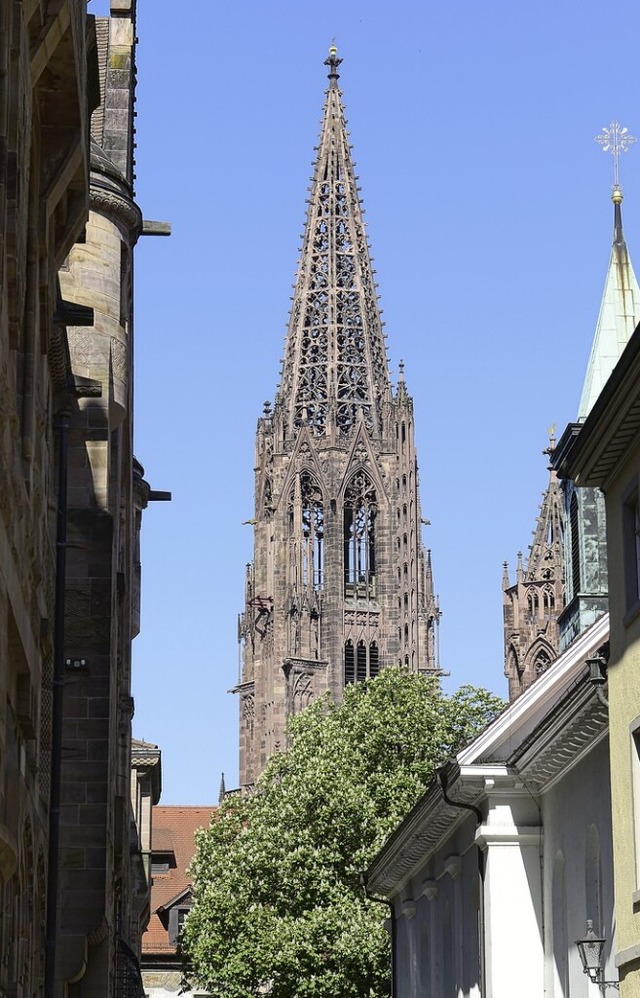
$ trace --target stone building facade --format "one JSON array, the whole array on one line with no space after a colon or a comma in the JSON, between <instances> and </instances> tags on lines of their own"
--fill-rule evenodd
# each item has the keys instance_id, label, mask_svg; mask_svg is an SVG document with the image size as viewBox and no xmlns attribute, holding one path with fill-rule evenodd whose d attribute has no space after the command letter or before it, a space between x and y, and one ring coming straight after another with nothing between
<instances>
[{"instance_id":1,"label":"stone building facade","mask_svg":"<svg viewBox=\"0 0 640 998\"><path fill-rule=\"evenodd\" d=\"M141 992L139 941L148 911L148 889L131 795L131 645L139 620L139 534L142 511L153 495L132 452L132 319L131 256L144 224L133 195L133 133L135 0L113 0L110 19L89 17L84 0L58 0L44 4L15 0L0 5L0 909L0 991L10 995L61 994L64 988L78 996Z\"/></svg>"},{"instance_id":2,"label":"stone building facade","mask_svg":"<svg viewBox=\"0 0 640 998\"><path fill-rule=\"evenodd\" d=\"M338 80L340 60L334 48L328 57L329 81L280 381L273 408L268 402L258 422L255 463L254 561L247 567L245 606L239 625L244 647L242 678L237 690L240 702L240 782L253 783L269 756L285 746L287 719L327 690L338 703L346 684L375 676L379 669L393 662L415 671L434 672L438 668L436 634L439 612L433 590L430 557L423 547L413 404L401 372L396 389L392 387L381 318Z\"/></svg>"}]
</instances>

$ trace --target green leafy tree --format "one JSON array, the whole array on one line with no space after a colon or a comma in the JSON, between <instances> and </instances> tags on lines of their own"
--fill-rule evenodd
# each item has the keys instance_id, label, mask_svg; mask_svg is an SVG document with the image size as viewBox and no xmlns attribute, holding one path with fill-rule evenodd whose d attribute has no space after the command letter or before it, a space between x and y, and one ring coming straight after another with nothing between
<instances>
[{"instance_id":1,"label":"green leafy tree","mask_svg":"<svg viewBox=\"0 0 640 998\"><path fill-rule=\"evenodd\" d=\"M389 995L389 938L381 923L388 909L364 895L358 876L429 783L437 767L482 729L504 705L487 691L465 687L450 697L442 694L437 680L388 667L373 681L346 687L343 704L336 707L325 698L310 705L291 725L288 750L271 758L252 795L226 797L210 828L199 833L192 868L194 906L186 921L181 941L189 976L216 998L371 998Z\"/></svg>"}]
</instances>

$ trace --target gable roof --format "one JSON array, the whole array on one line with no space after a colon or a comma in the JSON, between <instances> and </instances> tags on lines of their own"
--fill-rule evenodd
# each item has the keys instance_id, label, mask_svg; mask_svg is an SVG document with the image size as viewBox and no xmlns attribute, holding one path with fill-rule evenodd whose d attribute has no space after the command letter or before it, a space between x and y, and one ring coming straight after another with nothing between
<instances>
[{"instance_id":1,"label":"gable roof","mask_svg":"<svg viewBox=\"0 0 640 998\"><path fill-rule=\"evenodd\" d=\"M151 892L151 915L148 927L142 938L142 958L156 955L175 956L176 947L170 944L168 931L163 924L159 912L163 913L178 901L187 897L192 885L186 871L195 853L195 833L199 829L208 827L217 808L213 806L158 806L153 807L152 818L152 836L151 845L152 853L174 853L176 865L165 873L153 874Z\"/></svg>"},{"instance_id":2,"label":"gable roof","mask_svg":"<svg viewBox=\"0 0 640 998\"><path fill-rule=\"evenodd\" d=\"M436 777L373 859L365 876L372 893L390 898L398 889L467 815L468 809L477 810L485 792L485 779L507 779L516 767L520 771L530 768L532 781L540 786L557 777L563 766L569 768L584 752L589 744L595 744L606 730L608 714L599 701L594 702L594 689L585 679L585 662L597 653L609 637L609 615L605 614L567 648L540 678L514 701L477 737L439 770Z\"/></svg>"}]
</instances>

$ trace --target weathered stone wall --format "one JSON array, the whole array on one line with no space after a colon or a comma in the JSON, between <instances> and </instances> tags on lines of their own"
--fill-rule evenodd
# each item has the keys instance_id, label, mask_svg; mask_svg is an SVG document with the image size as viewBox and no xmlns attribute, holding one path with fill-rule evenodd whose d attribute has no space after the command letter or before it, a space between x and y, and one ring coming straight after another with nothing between
<instances>
[{"instance_id":1,"label":"weathered stone wall","mask_svg":"<svg viewBox=\"0 0 640 998\"><path fill-rule=\"evenodd\" d=\"M56 956L59 994L65 982L82 980L82 996L116 994L123 960L135 968L148 905L148 878L137 850L131 800L131 641L139 626L139 528L149 491L132 453L131 255L142 224L133 196L134 0L113 0L113 18L101 20L98 33L83 0L58 0L47 4L14 0L0 5L0 912L0 991L7 994L36 994L42 985L47 880L56 567L55 542L60 446L55 427L61 411L69 417L68 530L64 645L57 648L70 663L65 674L60 867ZM89 120L102 95L91 150Z\"/></svg>"},{"instance_id":2,"label":"weathered stone wall","mask_svg":"<svg viewBox=\"0 0 640 998\"><path fill-rule=\"evenodd\" d=\"M86 66L93 33L85 27L85 3L73 0L43 5L18 0L0 5L0 912L0 989L5 994L36 993L42 982L47 870L51 684L54 621L56 462L53 421L58 391L65 387L65 368L56 316L58 307L57 272L73 242L80 236L88 205L88 123L90 99Z\"/></svg>"}]
</instances>

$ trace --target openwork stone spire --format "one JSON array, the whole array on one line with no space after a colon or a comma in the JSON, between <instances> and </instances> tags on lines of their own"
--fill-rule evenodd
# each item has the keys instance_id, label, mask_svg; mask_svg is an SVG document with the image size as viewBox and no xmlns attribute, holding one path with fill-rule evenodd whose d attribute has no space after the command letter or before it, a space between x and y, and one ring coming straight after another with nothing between
<instances>
[{"instance_id":1,"label":"openwork stone spire","mask_svg":"<svg viewBox=\"0 0 640 998\"><path fill-rule=\"evenodd\" d=\"M338 81L339 58L333 46L328 59L329 83L324 106L321 132L287 337L282 384L277 402L283 408L285 434L290 438L300 426L308 425L314 435L345 435L353 429L361 415L367 430L377 437L381 433L383 401L390 391L389 371L371 263Z\"/></svg>"},{"instance_id":2,"label":"openwork stone spire","mask_svg":"<svg viewBox=\"0 0 640 998\"><path fill-rule=\"evenodd\" d=\"M434 589L430 555L422 544L422 517L413 404L401 365L397 387L391 385L370 260L338 85L339 60L333 47L327 60L329 84L286 349L283 378L273 409L267 402L258 421L255 456L255 503L253 517L254 557L246 572L245 605L239 623L243 665L238 686L240 721L240 783L252 784L271 755L287 746L289 720L316 698L328 694L339 704L348 685L374 679L381 669L395 664L421 673L439 673L438 632L440 609Z\"/></svg>"}]
</instances>

